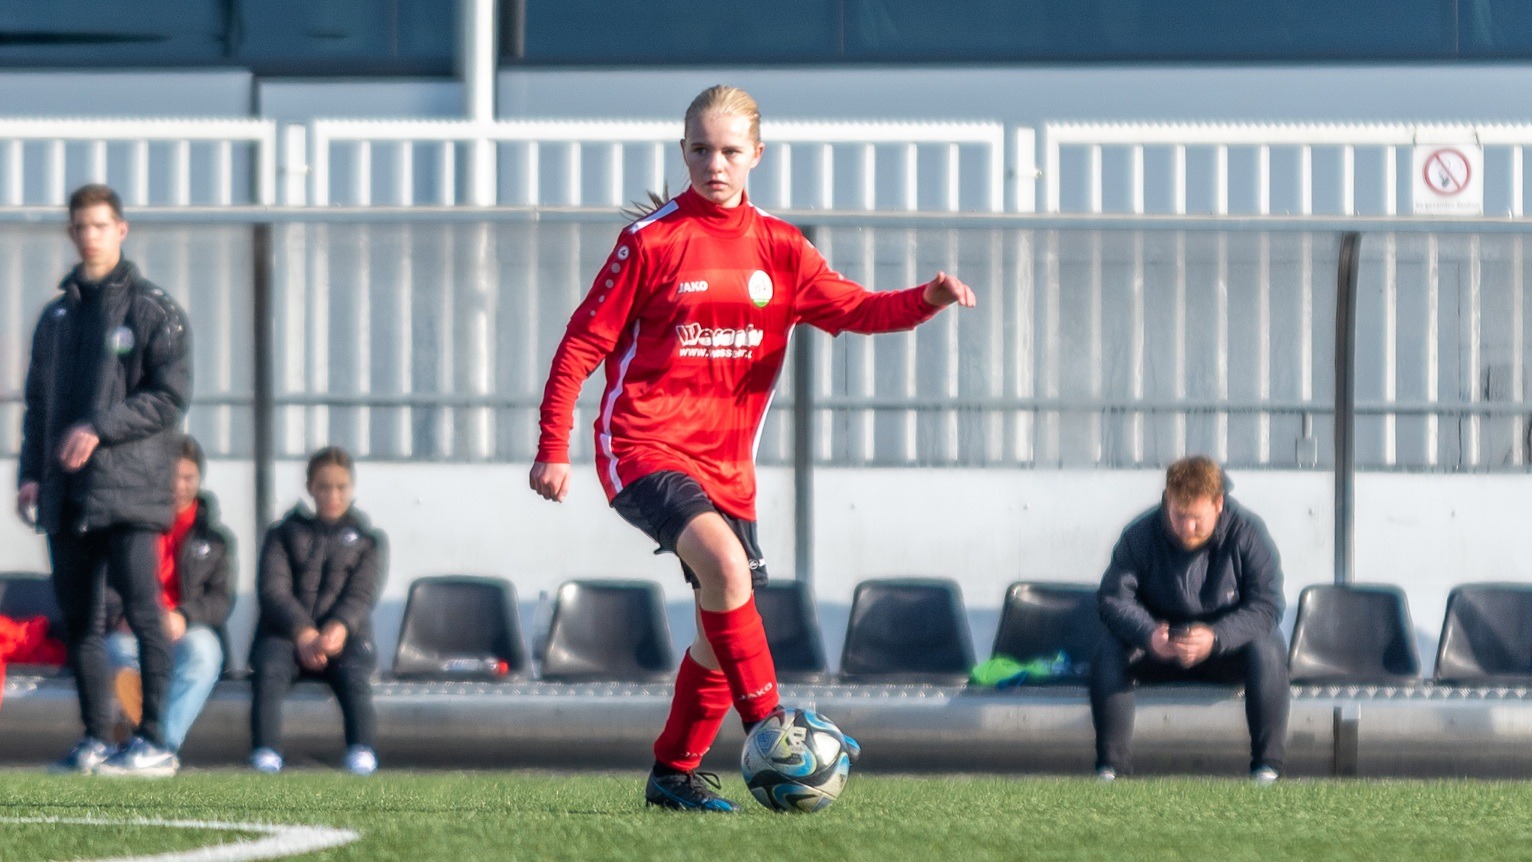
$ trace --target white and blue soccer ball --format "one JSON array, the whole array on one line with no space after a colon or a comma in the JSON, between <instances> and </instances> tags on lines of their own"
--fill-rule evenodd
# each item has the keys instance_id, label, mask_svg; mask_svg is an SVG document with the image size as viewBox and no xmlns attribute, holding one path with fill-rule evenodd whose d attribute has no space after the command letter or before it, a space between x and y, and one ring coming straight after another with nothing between
<instances>
[{"instance_id":1,"label":"white and blue soccer ball","mask_svg":"<svg viewBox=\"0 0 1532 862\"><path fill-rule=\"evenodd\" d=\"M857 743L845 735L833 722L813 710L783 707L762 720L747 735L741 761L743 778L752 795L765 807L780 812L811 813L828 808L845 788L852 759L859 751Z\"/></svg>"}]
</instances>

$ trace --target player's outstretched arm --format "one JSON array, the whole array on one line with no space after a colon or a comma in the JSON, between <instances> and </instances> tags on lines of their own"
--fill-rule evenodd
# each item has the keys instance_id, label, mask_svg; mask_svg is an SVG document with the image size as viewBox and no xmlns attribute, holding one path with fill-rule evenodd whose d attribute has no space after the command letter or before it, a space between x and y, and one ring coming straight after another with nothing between
<instances>
[{"instance_id":1,"label":"player's outstretched arm","mask_svg":"<svg viewBox=\"0 0 1532 862\"><path fill-rule=\"evenodd\" d=\"M943 307L956 303L963 307L976 307L976 298L974 292L968 285L956 277L939 270L934 279L926 284L923 296L926 302L934 306Z\"/></svg>"},{"instance_id":2,"label":"player's outstretched arm","mask_svg":"<svg viewBox=\"0 0 1532 862\"><path fill-rule=\"evenodd\" d=\"M569 488L570 467L569 463L554 463L538 461L534 463L530 471L529 482L531 488L542 497L553 502L561 502L567 496Z\"/></svg>"}]
</instances>

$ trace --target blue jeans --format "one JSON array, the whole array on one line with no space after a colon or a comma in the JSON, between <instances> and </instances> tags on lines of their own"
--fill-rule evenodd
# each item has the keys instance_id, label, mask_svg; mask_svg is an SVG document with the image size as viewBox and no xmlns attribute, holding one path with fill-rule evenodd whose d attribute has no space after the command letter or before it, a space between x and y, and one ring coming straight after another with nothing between
<instances>
[{"instance_id":1,"label":"blue jeans","mask_svg":"<svg viewBox=\"0 0 1532 862\"><path fill-rule=\"evenodd\" d=\"M163 733L166 747L172 751L179 751L192 724L201 711L222 671L223 656L217 635L206 625L194 624L188 626L182 638L171 645L173 663L169 691L163 718ZM114 668L138 668L138 644L132 634L115 632L107 638L107 649Z\"/></svg>"}]
</instances>

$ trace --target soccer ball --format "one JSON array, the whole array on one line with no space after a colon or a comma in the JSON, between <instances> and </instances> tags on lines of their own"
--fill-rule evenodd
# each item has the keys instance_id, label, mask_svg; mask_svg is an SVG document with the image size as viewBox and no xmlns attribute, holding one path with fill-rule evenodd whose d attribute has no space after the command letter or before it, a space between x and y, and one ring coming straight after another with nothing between
<instances>
[{"instance_id":1,"label":"soccer ball","mask_svg":"<svg viewBox=\"0 0 1532 862\"><path fill-rule=\"evenodd\" d=\"M751 793L763 805L778 812L811 813L828 808L843 790L849 774L851 759L860 749L833 722L814 711L794 708L781 708L764 719L747 735L741 761L743 777Z\"/></svg>"}]
</instances>

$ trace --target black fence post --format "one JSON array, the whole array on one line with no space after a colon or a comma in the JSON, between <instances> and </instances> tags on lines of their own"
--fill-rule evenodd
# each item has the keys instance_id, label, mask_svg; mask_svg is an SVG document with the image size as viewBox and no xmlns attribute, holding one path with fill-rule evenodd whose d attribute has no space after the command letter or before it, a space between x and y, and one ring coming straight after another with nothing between
<instances>
[{"instance_id":1,"label":"black fence post","mask_svg":"<svg viewBox=\"0 0 1532 862\"><path fill-rule=\"evenodd\" d=\"M273 518L275 410L274 406L273 371L272 277L274 248L272 223L256 223L253 228L253 392L252 396L256 534L260 535Z\"/></svg>"},{"instance_id":2,"label":"black fence post","mask_svg":"<svg viewBox=\"0 0 1532 862\"><path fill-rule=\"evenodd\" d=\"M1354 522L1355 390L1355 348L1357 289L1360 255L1361 233L1349 232L1342 236L1337 275L1337 307L1335 337L1335 476L1334 583L1344 585L1353 579L1354 548L1353 535Z\"/></svg>"}]
</instances>

